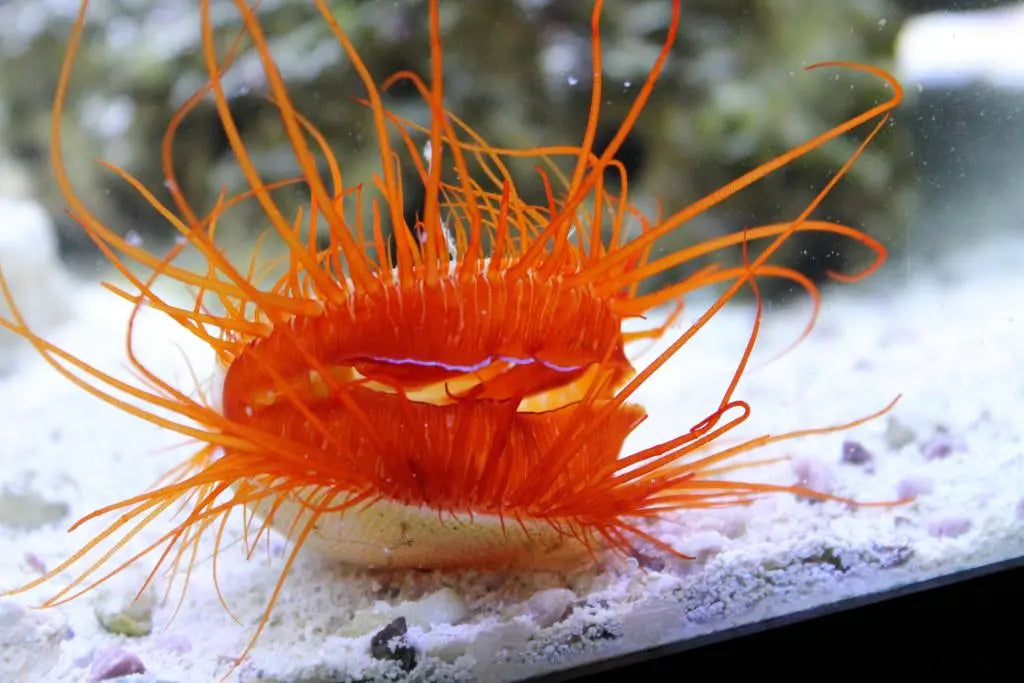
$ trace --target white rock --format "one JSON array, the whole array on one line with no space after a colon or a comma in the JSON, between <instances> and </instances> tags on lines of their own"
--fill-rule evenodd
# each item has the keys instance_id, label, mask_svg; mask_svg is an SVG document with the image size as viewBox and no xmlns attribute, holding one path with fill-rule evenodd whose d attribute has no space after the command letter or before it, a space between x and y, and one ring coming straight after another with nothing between
<instances>
[{"instance_id":1,"label":"white rock","mask_svg":"<svg viewBox=\"0 0 1024 683\"><path fill-rule=\"evenodd\" d=\"M426 630L437 624L455 624L467 618L470 612L463 598L450 588L445 587L418 600L402 602L396 605L390 605L383 601L379 601L369 608L356 612L351 620L339 633L350 636L365 634L390 622L400 616L405 617L409 625Z\"/></svg>"},{"instance_id":2,"label":"white rock","mask_svg":"<svg viewBox=\"0 0 1024 683\"><path fill-rule=\"evenodd\" d=\"M899 73L906 80L937 87L949 87L981 80L1001 86L1019 88L1024 86L1024 72L1019 55L1019 39L1024 26L1024 6L1007 6L977 11L955 12L942 11L929 13L910 18L901 30L896 47L896 61Z\"/></svg>"},{"instance_id":3,"label":"white rock","mask_svg":"<svg viewBox=\"0 0 1024 683\"><path fill-rule=\"evenodd\" d=\"M66 619L55 610L33 611L11 600L0 600L0 681L43 681L58 661L61 645L68 632Z\"/></svg>"},{"instance_id":4,"label":"white rock","mask_svg":"<svg viewBox=\"0 0 1024 683\"><path fill-rule=\"evenodd\" d=\"M577 597L573 591L563 588L552 588L539 591L531 596L525 605L525 613L529 614L533 621L542 628L550 626L562 620L566 616L570 606Z\"/></svg>"},{"instance_id":5,"label":"white rock","mask_svg":"<svg viewBox=\"0 0 1024 683\"><path fill-rule=\"evenodd\" d=\"M58 259L56 238L52 222L41 206L30 200L0 197L0 268L19 310L32 330L38 333L66 319L70 313L69 296L71 289L71 280ZM13 364L15 351L22 343L19 337L6 330L0 330L0 371L8 370ZM11 310L0 296L0 317L11 319Z\"/></svg>"}]
</instances>

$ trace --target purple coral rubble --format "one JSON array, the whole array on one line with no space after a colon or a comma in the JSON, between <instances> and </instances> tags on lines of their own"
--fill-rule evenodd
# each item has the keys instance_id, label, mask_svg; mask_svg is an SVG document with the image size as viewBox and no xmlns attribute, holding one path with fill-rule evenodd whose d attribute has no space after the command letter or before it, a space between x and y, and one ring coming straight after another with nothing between
<instances>
[{"instance_id":1,"label":"purple coral rubble","mask_svg":"<svg viewBox=\"0 0 1024 683\"><path fill-rule=\"evenodd\" d=\"M110 645L95 652L92 661L90 680L95 682L107 680L122 676L145 673L146 667L138 656L116 645Z\"/></svg>"}]
</instances>

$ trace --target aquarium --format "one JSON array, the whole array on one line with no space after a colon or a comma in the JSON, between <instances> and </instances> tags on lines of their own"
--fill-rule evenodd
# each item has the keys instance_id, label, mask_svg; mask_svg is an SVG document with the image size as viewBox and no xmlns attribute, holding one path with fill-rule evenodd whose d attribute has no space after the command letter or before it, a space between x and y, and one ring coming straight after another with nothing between
<instances>
[{"instance_id":1,"label":"aquarium","mask_svg":"<svg viewBox=\"0 0 1024 683\"><path fill-rule=\"evenodd\" d=\"M0 678L6 681L498 681L610 674L611 667L713 649L738 657L757 632L798 620L808 629L770 647L812 642L830 618L873 604L908 613L949 613L941 585L970 586L1024 558L1024 380L1021 164L1024 79L1012 40L1024 27L1024 4L988 8L890 0L730 5L708 1L304 3L156 0L128 3L11 0L0 5L0 530Z\"/></svg>"}]
</instances>

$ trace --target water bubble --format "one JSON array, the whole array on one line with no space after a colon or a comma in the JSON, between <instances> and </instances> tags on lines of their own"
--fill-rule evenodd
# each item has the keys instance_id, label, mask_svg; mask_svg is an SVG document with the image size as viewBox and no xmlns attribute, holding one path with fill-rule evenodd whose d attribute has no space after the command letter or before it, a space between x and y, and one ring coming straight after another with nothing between
<instances>
[{"instance_id":1,"label":"water bubble","mask_svg":"<svg viewBox=\"0 0 1024 683\"><path fill-rule=\"evenodd\" d=\"M579 82L579 78L573 75L569 75L567 78L567 81L570 86L576 86Z\"/></svg>"}]
</instances>

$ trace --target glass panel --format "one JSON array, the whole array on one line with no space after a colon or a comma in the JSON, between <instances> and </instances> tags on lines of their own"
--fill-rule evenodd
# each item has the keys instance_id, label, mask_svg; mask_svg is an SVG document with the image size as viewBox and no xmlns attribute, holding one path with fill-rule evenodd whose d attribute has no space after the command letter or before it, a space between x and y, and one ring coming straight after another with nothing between
<instances>
[{"instance_id":1,"label":"glass panel","mask_svg":"<svg viewBox=\"0 0 1024 683\"><path fill-rule=\"evenodd\" d=\"M663 656L712 641L732 643L781 620L810 619L1018 562L1024 554L1022 275L1022 82L1015 37L1024 29L1024 6L1005 2L992 9L893 0L798 3L643 2L329 3L140 1L83 7L64 1L9 0L0 5L0 274L0 541L0 636L0 680L97 680L144 671L155 680L519 680L639 654Z\"/></svg>"}]
</instances>

